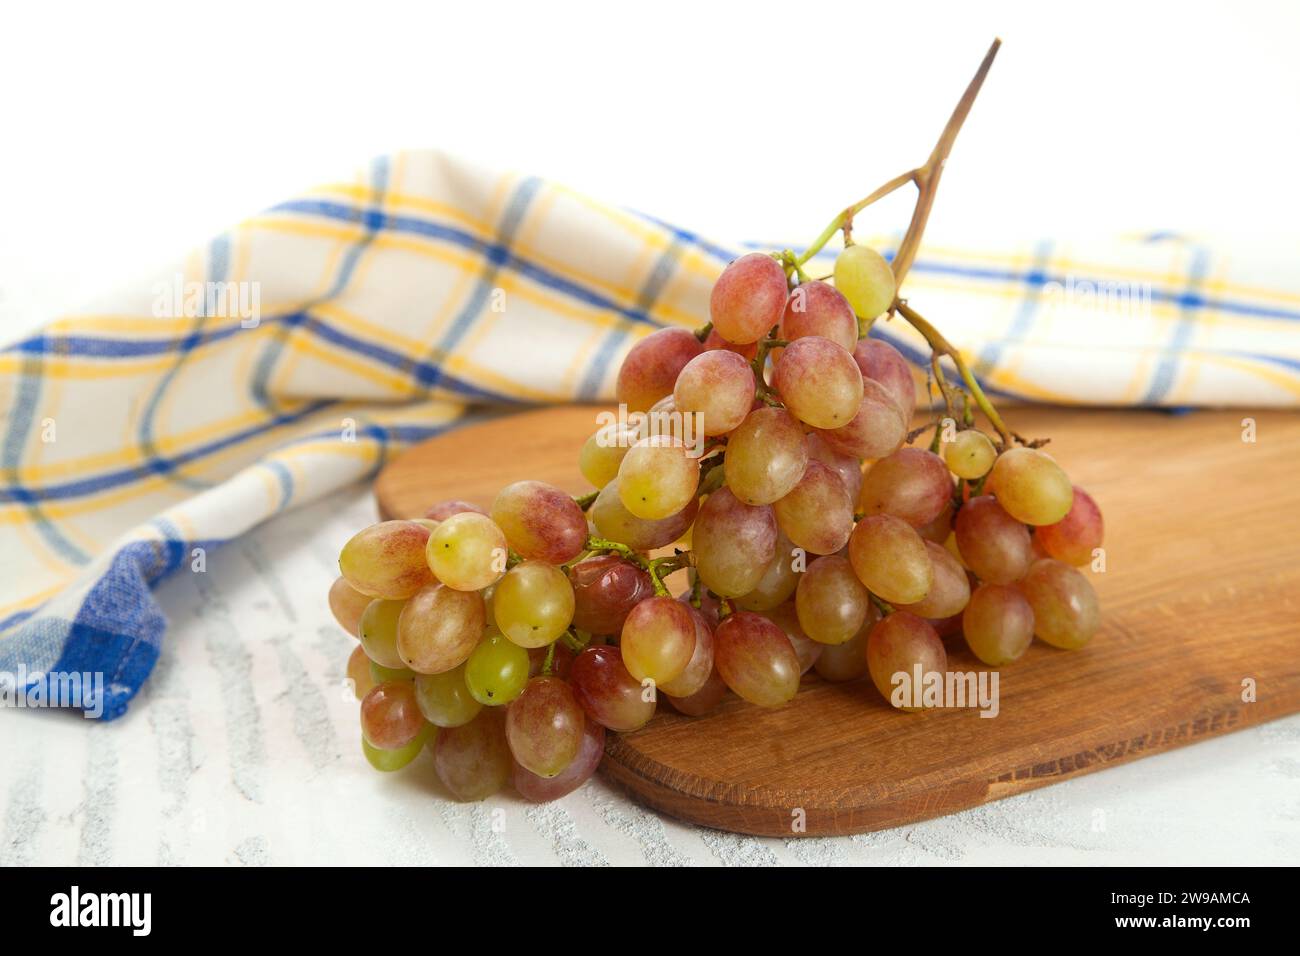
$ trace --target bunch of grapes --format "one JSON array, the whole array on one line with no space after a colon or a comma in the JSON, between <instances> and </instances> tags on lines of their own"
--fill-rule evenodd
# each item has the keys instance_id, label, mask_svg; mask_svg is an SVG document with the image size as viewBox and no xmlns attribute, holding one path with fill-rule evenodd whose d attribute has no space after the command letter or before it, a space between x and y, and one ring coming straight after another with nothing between
<instances>
[{"instance_id":1,"label":"bunch of grapes","mask_svg":"<svg viewBox=\"0 0 1300 956\"><path fill-rule=\"evenodd\" d=\"M695 333L674 327L649 334L628 353L618 376L618 398L629 414L593 434L580 449L579 468L596 490L578 499L542 482L522 481L504 488L487 511L461 500L435 504L424 519L382 522L358 533L344 546L329 602L340 624L361 640L347 667L361 702L362 750L379 770L396 770L430 748L440 780L459 800L481 799L510 782L527 800L544 801L567 794L594 773L609 731L632 733L650 721L661 699L688 716L705 715L731 694L762 707L791 702L810 668L830 682L868 678L889 701L895 674L946 672L945 639L963 638L977 659L994 667L1023 656L1033 637L1067 650L1084 646L1100 625L1096 594L1078 566L1091 562L1103 538L1098 505L1043 451L1010 435L974 383L970 397L998 428L993 438L974 425L976 416L962 388L938 382L950 414L936 422L929 449L908 444L931 427L909 432L916 400L912 370L896 348L864 334L874 318L900 307L889 263L871 248L850 244L835 262L833 284L808 278L790 254L748 254L728 265L711 292L711 323Z\"/></svg>"}]
</instances>

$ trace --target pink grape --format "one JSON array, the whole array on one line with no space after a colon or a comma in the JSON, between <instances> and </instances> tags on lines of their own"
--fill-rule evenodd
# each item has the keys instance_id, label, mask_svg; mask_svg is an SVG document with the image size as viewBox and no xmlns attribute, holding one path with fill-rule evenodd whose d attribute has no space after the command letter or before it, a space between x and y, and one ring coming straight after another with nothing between
<instances>
[{"instance_id":1,"label":"pink grape","mask_svg":"<svg viewBox=\"0 0 1300 956\"><path fill-rule=\"evenodd\" d=\"M619 467L617 492L624 506L631 514L644 520L661 520L680 513L696 498L700 474L699 457L679 439L669 435L652 435L637 442L628 452Z\"/></svg>"},{"instance_id":2,"label":"pink grape","mask_svg":"<svg viewBox=\"0 0 1300 956\"><path fill-rule=\"evenodd\" d=\"M757 357L758 345L757 341L741 345L729 342L722 337L715 328L710 330L703 343L704 350L726 350L741 356L748 362Z\"/></svg>"},{"instance_id":3,"label":"pink grape","mask_svg":"<svg viewBox=\"0 0 1300 956\"><path fill-rule=\"evenodd\" d=\"M339 576L332 584L329 590L328 599L330 609L340 627L356 638L359 634L359 627L362 614L373 599L369 596L355 589L344 577Z\"/></svg>"},{"instance_id":4,"label":"pink grape","mask_svg":"<svg viewBox=\"0 0 1300 956\"><path fill-rule=\"evenodd\" d=\"M461 665L451 670L433 675L419 675L415 677L414 684L418 706L428 722L439 727L455 727L470 722L484 706L474 699L465 681L466 665Z\"/></svg>"},{"instance_id":5,"label":"pink grape","mask_svg":"<svg viewBox=\"0 0 1300 956\"><path fill-rule=\"evenodd\" d=\"M1093 560L1095 550L1101 546L1104 532L1103 518L1100 509L1090 495L1080 487L1074 485L1071 509L1063 519L1056 523L1039 527L1033 536L1048 555L1067 564L1078 566L1086 565Z\"/></svg>"},{"instance_id":6,"label":"pink grape","mask_svg":"<svg viewBox=\"0 0 1300 956\"><path fill-rule=\"evenodd\" d=\"M907 423L893 398L881 384L864 378L862 398L854 415L848 423L837 428L818 432L829 446L842 454L860 458L884 458L899 450L907 436Z\"/></svg>"},{"instance_id":7,"label":"pink grape","mask_svg":"<svg viewBox=\"0 0 1300 956\"><path fill-rule=\"evenodd\" d=\"M791 642L778 626L771 621L753 612L740 611L730 615L720 623L715 633L714 655L718 672L728 687L744 699L760 706L778 706L792 700L798 690L801 666Z\"/></svg>"},{"instance_id":8,"label":"pink grape","mask_svg":"<svg viewBox=\"0 0 1300 956\"><path fill-rule=\"evenodd\" d=\"M848 559L834 554L813 561L800 580L796 593L795 604L799 622L804 632L809 638L822 644L837 645L849 640L861 630L871 606L867 590L858 579Z\"/></svg>"},{"instance_id":9,"label":"pink grape","mask_svg":"<svg viewBox=\"0 0 1300 956\"><path fill-rule=\"evenodd\" d=\"M889 615L873 627L867 641L868 669L873 682L883 697L893 705L905 711L922 710L922 686L916 682L916 666L920 666L923 681L929 673L945 674L947 670L946 650L930 623L911 613L900 611ZM906 674L907 682L896 688L893 677L898 674ZM911 693L896 698L894 693L908 687Z\"/></svg>"},{"instance_id":10,"label":"pink grape","mask_svg":"<svg viewBox=\"0 0 1300 956\"><path fill-rule=\"evenodd\" d=\"M876 381L891 395L902 414L905 422L910 423L915 410L916 390L911 366L898 350L888 343L879 339L863 338L857 342L853 353L863 378Z\"/></svg>"},{"instance_id":11,"label":"pink grape","mask_svg":"<svg viewBox=\"0 0 1300 956\"><path fill-rule=\"evenodd\" d=\"M657 330L636 343L625 357L618 373L616 391L618 401L627 406L629 411L646 411L660 399L670 394L680 373L687 363L703 351L703 347L691 331L680 328L666 328Z\"/></svg>"},{"instance_id":12,"label":"pink grape","mask_svg":"<svg viewBox=\"0 0 1300 956\"><path fill-rule=\"evenodd\" d=\"M504 533L511 548L526 559L536 559L552 564L564 564L583 551L587 536L587 519L573 498L554 486L538 481L519 481L508 486L498 493L491 510L491 517Z\"/></svg>"},{"instance_id":13,"label":"pink grape","mask_svg":"<svg viewBox=\"0 0 1300 956\"><path fill-rule=\"evenodd\" d=\"M791 292L782 315L778 337L789 342L808 336L819 336L835 343L851 353L858 339L858 322L849 303L840 292L828 283L815 280L803 283Z\"/></svg>"},{"instance_id":14,"label":"pink grape","mask_svg":"<svg viewBox=\"0 0 1300 956\"><path fill-rule=\"evenodd\" d=\"M954 504L950 499L939 514L929 522L916 528L922 539L938 544L945 544L952 533L954 513Z\"/></svg>"},{"instance_id":15,"label":"pink grape","mask_svg":"<svg viewBox=\"0 0 1300 956\"><path fill-rule=\"evenodd\" d=\"M755 588L742 596L736 597L733 602L739 609L754 611L767 611L785 602L794 594L800 575L794 568L794 546L785 535L779 532L773 557Z\"/></svg>"},{"instance_id":16,"label":"pink grape","mask_svg":"<svg viewBox=\"0 0 1300 956\"><path fill-rule=\"evenodd\" d=\"M367 693L361 704L361 722L364 739L372 746L384 750L396 750L410 742L425 728L425 720L418 706L413 683L407 681L379 683Z\"/></svg>"},{"instance_id":17,"label":"pink grape","mask_svg":"<svg viewBox=\"0 0 1300 956\"><path fill-rule=\"evenodd\" d=\"M858 412L862 401L864 385L860 371L851 353L835 343L819 336L809 336L796 340L784 349L774 368L772 384L780 394L789 412L803 422L820 429L834 429L849 424Z\"/></svg>"},{"instance_id":18,"label":"pink grape","mask_svg":"<svg viewBox=\"0 0 1300 956\"><path fill-rule=\"evenodd\" d=\"M425 559L425 547L430 534L429 529L412 521L394 520L371 525L354 535L340 551L339 566L341 574L355 590L373 597L392 599L405 599L433 581L433 575Z\"/></svg>"},{"instance_id":19,"label":"pink grape","mask_svg":"<svg viewBox=\"0 0 1300 956\"><path fill-rule=\"evenodd\" d=\"M1049 456L1038 450L1025 447L1009 448L999 455L988 476L986 487L1012 517L1029 525L1051 525L1063 520L1070 510L1073 500L1073 488L1064 471Z\"/></svg>"},{"instance_id":20,"label":"pink grape","mask_svg":"<svg viewBox=\"0 0 1300 956\"><path fill-rule=\"evenodd\" d=\"M374 599L367 607L363 613L358 626L358 634L361 644L370 660L388 668L400 668L404 666L397 644L398 623L406 601L396 600Z\"/></svg>"},{"instance_id":21,"label":"pink grape","mask_svg":"<svg viewBox=\"0 0 1300 956\"><path fill-rule=\"evenodd\" d=\"M815 666L817 674L828 681L837 682L846 682L860 679L868 675L868 667L866 653L867 643L871 630L880 619L880 613L874 605L870 605L863 625L859 632L841 645L824 646Z\"/></svg>"},{"instance_id":22,"label":"pink grape","mask_svg":"<svg viewBox=\"0 0 1300 956\"><path fill-rule=\"evenodd\" d=\"M703 353L690 361L679 375L673 391L674 405L682 413L699 413L703 420L703 434L710 436L722 435L738 427L748 414L753 404L756 384L753 372L748 362L732 351L712 350Z\"/></svg>"},{"instance_id":23,"label":"pink grape","mask_svg":"<svg viewBox=\"0 0 1300 956\"><path fill-rule=\"evenodd\" d=\"M789 601L762 615L782 630L794 650L799 666L799 671L801 675L809 671L820 657L825 645L811 639L804 631L799 620L795 601Z\"/></svg>"},{"instance_id":24,"label":"pink grape","mask_svg":"<svg viewBox=\"0 0 1300 956\"><path fill-rule=\"evenodd\" d=\"M1031 606L1022 593L1012 585L984 584L975 589L961 618L961 626L967 645L980 661L994 667L1015 661L1023 655L1031 643L1034 630L1034 616Z\"/></svg>"},{"instance_id":25,"label":"pink grape","mask_svg":"<svg viewBox=\"0 0 1300 956\"><path fill-rule=\"evenodd\" d=\"M793 544L815 554L832 554L845 546L853 529L853 502L839 477L833 469L817 460L810 460L800 481L788 494L772 505L778 525Z\"/></svg>"},{"instance_id":26,"label":"pink grape","mask_svg":"<svg viewBox=\"0 0 1300 956\"><path fill-rule=\"evenodd\" d=\"M705 684L697 691L688 697L676 698L666 694L664 695L672 707L684 715L692 717L703 716L715 709L718 704L727 697L730 691L715 667Z\"/></svg>"},{"instance_id":27,"label":"pink grape","mask_svg":"<svg viewBox=\"0 0 1300 956\"><path fill-rule=\"evenodd\" d=\"M370 661L361 645L357 645L353 650L347 662L346 674L353 684L353 691L358 700L363 699L375 684L370 671Z\"/></svg>"},{"instance_id":28,"label":"pink grape","mask_svg":"<svg viewBox=\"0 0 1300 956\"><path fill-rule=\"evenodd\" d=\"M623 505L619 490L619 482L616 478L603 487L588 511L598 533L602 537L622 543L638 551L648 551L663 547L677 540L688 530L695 519L698 508L698 499L692 497L681 511L662 519L650 520L636 517Z\"/></svg>"},{"instance_id":29,"label":"pink grape","mask_svg":"<svg viewBox=\"0 0 1300 956\"><path fill-rule=\"evenodd\" d=\"M632 607L654 594L649 574L616 554L593 555L574 565L569 571L569 578L573 588L575 605L573 623L577 629L591 633L609 635L619 633Z\"/></svg>"},{"instance_id":30,"label":"pink grape","mask_svg":"<svg viewBox=\"0 0 1300 956\"><path fill-rule=\"evenodd\" d=\"M884 514L867 516L857 526L849 540L849 558L860 581L871 591L887 602L902 604L914 603L923 599L932 587L934 574L933 563L923 541L914 529L899 518Z\"/></svg>"},{"instance_id":31,"label":"pink grape","mask_svg":"<svg viewBox=\"0 0 1300 956\"><path fill-rule=\"evenodd\" d=\"M450 499L435 503L425 513L424 518L439 521L443 521L457 514L464 513L475 513L483 515L489 515L487 510L473 503L458 499Z\"/></svg>"},{"instance_id":32,"label":"pink grape","mask_svg":"<svg viewBox=\"0 0 1300 956\"><path fill-rule=\"evenodd\" d=\"M585 721L582 740L577 754L569 765L558 775L548 778L532 773L517 762L512 765L512 782L515 789L525 800L536 803L544 803L559 799L576 790L594 774L604 754L605 738L605 728L594 721Z\"/></svg>"},{"instance_id":33,"label":"pink grape","mask_svg":"<svg viewBox=\"0 0 1300 956\"><path fill-rule=\"evenodd\" d=\"M644 726L655 714L655 700L653 690L645 688L628 672L617 647L600 645L586 647L574 660L568 677L575 697L590 720L617 732L632 732Z\"/></svg>"},{"instance_id":34,"label":"pink grape","mask_svg":"<svg viewBox=\"0 0 1300 956\"><path fill-rule=\"evenodd\" d=\"M694 655L696 636L696 623L688 607L670 597L657 595L641 602L629 612L620 636L620 646L623 662L634 679L638 681L652 680L657 685L667 684L682 675Z\"/></svg>"},{"instance_id":35,"label":"pink grape","mask_svg":"<svg viewBox=\"0 0 1300 956\"><path fill-rule=\"evenodd\" d=\"M551 659L551 675L567 680L576 654L562 642L557 642L551 645L526 649L529 660L529 678L541 675L549 655ZM598 639L593 637L593 642Z\"/></svg>"},{"instance_id":36,"label":"pink grape","mask_svg":"<svg viewBox=\"0 0 1300 956\"><path fill-rule=\"evenodd\" d=\"M788 494L803 476L808 458L803 429L786 410L766 406L752 411L741 425L729 436L724 466L727 485L738 499L748 505L763 505L772 503Z\"/></svg>"},{"instance_id":37,"label":"pink grape","mask_svg":"<svg viewBox=\"0 0 1300 956\"><path fill-rule=\"evenodd\" d=\"M636 429L613 424L602 427L586 440L579 454L579 468L585 478L596 488L602 488L617 476L618 470L629 449L641 436Z\"/></svg>"},{"instance_id":38,"label":"pink grape","mask_svg":"<svg viewBox=\"0 0 1300 956\"><path fill-rule=\"evenodd\" d=\"M482 636L485 626L485 610L482 596L478 592L458 591L441 584L433 584L422 589L405 603L397 622L397 649L403 664L415 672L423 674L437 674L454 668L466 660Z\"/></svg>"},{"instance_id":39,"label":"pink grape","mask_svg":"<svg viewBox=\"0 0 1300 956\"><path fill-rule=\"evenodd\" d=\"M1032 558L1030 534L1025 526L1009 515L993 497L985 495L973 498L964 503L958 512L954 525L956 543L963 562L979 578L986 583L1009 584L1021 578L1028 569Z\"/></svg>"},{"instance_id":40,"label":"pink grape","mask_svg":"<svg viewBox=\"0 0 1300 956\"><path fill-rule=\"evenodd\" d=\"M891 514L916 527L924 526L937 517L952 498L954 491L952 477L943 461L935 453L912 447L904 447L891 455L875 462L865 474L861 502L865 514Z\"/></svg>"},{"instance_id":41,"label":"pink grape","mask_svg":"<svg viewBox=\"0 0 1300 956\"><path fill-rule=\"evenodd\" d=\"M556 677L543 676L530 679L522 694L507 706L506 732L508 744L515 761L530 772L545 778L553 778L569 766L577 755L582 742L585 719L583 711L566 682Z\"/></svg>"},{"instance_id":42,"label":"pink grape","mask_svg":"<svg viewBox=\"0 0 1300 956\"><path fill-rule=\"evenodd\" d=\"M686 667L676 678L658 683L659 689L666 694L678 698L689 697L701 689L707 682L714 669L714 648L713 629L706 614L699 610L684 604L693 621L695 629L695 637L692 655Z\"/></svg>"},{"instance_id":43,"label":"pink grape","mask_svg":"<svg viewBox=\"0 0 1300 956\"><path fill-rule=\"evenodd\" d=\"M700 509L693 529L692 540L697 573L708 588L722 597L738 597L754 590L762 579L775 554L778 526L771 506L751 506L740 501L726 485L710 495Z\"/></svg>"},{"instance_id":44,"label":"pink grape","mask_svg":"<svg viewBox=\"0 0 1300 956\"><path fill-rule=\"evenodd\" d=\"M834 469L844 485L851 502L858 502L862 481L862 464L859 458L850 452L844 452L835 447L821 434L814 431L805 436L805 442L808 458L818 460Z\"/></svg>"},{"instance_id":45,"label":"pink grape","mask_svg":"<svg viewBox=\"0 0 1300 956\"><path fill-rule=\"evenodd\" d=\"M921 601L909 604L900 605L898 609L909 611L920 617L931 619L947 618L961 613L969 601L971 592L966 570L945 547L927 540L924 545L931 559L933 570L933 581L928 593Z\"/></svg>"},{"instance_id":46,"label":"pink grape","mask_svg":"<svg viewBox=\"0 0 1300 956\"><path fill-rule=\"evenodd\" d=\"M727 341L737 344L755 343L779 323L785 308L788 288L784 269L774 258L762 253L750 253L737 259L727 266L713 287L710 302L710 315L714 329Z\"/></svg>"},{"instance_id":47,"label":"pink grape","mask_svg":"<svg viewBox=\"0 0 1300 956\"><path fill-rule=\"evenodd\" d=\"M1096 593L1087 578L1076 569L1060 561L1048 558L1035 561L1019 584L1033 611L1035 634L1045 642L1059 648L1076 649L1085 646L1100 627L1100 610Z\"/></svg>"},{"instance_id":48,"label":"pink grape","mask_svg":"<svg viewBox=\"0 0 1300 956\"><path fill-rule=\"evenodd\" d=\"M512 760L505 732L505 715L498 708L484 708L473 720L461 726L441 729L437 736L434 750L435 770L439 779L456 800L477 802L501 790L511 776Z\"/></svg>"}]
</instances>

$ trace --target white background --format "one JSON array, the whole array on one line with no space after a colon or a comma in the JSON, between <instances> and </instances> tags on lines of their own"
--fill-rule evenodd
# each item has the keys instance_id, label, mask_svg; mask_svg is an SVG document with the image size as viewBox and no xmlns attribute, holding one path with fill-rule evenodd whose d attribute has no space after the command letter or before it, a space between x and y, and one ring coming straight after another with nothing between
<instances>
[{"instance_id":1,"label":"white background","mask_svg":"<svg viewBox=\"0 0 1300 956\"><path fill-rule=\"evenodd\" d=\"M278 5L263 3L7 5L0 17L0 336L6 340L89 295L167 260L242 217L396 148L433 146L564 181L591 194L720 237L807 241L834 211L922 159L993 35L1006 44L952 156L931 230L1036 237L1170 228L1216 238L1295 235L1300 137L1300 3L1033 3L693 2ZM354 704L305 694L294 669L300 660L321 686L337 681L345 646L316 597L332 573L327 521L365 521L362 489L271 524L237 544L204 595L185 577L159 591L173 626L160 668L121 724L105 726L35 714L5 715L7 777L0 792L0 862L593 862L1287 862L1300 854L1296 717L935 821L848 841L748 841L659 821L595 782L554 808L527 810L503 797L513 828L499 843L479 841L478 809L430 803L426 792L368 772L355 752ZM871 228L902 226L906 208L882 204ZM329 817L343 793L361 809L348 827ZM277 579L311 582L312 595L288 595ZM248 697L265 722L253 727L239 705ZM248 640L271 627L274 641Z\"/></svg>"}]
</instances>

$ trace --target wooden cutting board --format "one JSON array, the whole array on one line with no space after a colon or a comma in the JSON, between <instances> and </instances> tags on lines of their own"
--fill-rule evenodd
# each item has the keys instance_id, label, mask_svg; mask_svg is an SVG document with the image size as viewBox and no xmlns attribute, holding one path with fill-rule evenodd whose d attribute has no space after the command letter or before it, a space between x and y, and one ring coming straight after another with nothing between
<instances>
[{"instance_id":1,"label":"wooden cutting board","mask_svg":"<svg viewBox=\"0 0 1300 956\"><path fill-rule=\"evenodd\" d=\"M731 831L771 836L848 834L904 824L958 810L1300 711L1300 416L1288 413L1104 411L1036 407L1010 409L1008 420L1022 435L1052 437L1050 452L1099 501L1106 519L1107 571L1091 575L1102 602L1104 627L1086 649L1068 653L1035 642L1024 658L1000 671L1000 714L990 720L969 709L904 714L891 710L870 683L830 684L808 676L798 697L787 707L768 711L731 698L709 717L689 720L665 705L648 727L631 735L611 734L602 771L643 803L678 818ZM410 449L386 468L375 483L381 514L418 517L435 500L456 497L487 505L501 486L526 477L548 481L577 494L589 490L576 467L579 445L594 429L595 407L566 407L527 412L458 430ZM948 642L950 669L982 669L959 638ZM1243 441L1243 417L1253 414L1256 441ZM1243 682L1254 682L1256 701L1243 701Z\"/></svg>"}]
</instances>

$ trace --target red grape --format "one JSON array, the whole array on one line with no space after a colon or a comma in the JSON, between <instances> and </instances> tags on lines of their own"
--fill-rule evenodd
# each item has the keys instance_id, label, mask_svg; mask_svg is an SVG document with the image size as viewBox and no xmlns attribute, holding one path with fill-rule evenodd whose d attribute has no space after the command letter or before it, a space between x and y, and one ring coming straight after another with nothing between
<instances>
[{"instance_id":1,"label":"red grape","mask_svg":"<svg viewBox=\"0 0 1300 956\"><path fill-rule=\"evenodd\" d=\"M784 269L774 258L762 253L750 253L739 258L728 265L713 287L710 302L710 314L714 329L727 341L738 344L755 343L779 323L785 308L788 287Z\"/></svg>"},{"instance_id":2,"label":"red grape","mask_svg":"<svg viewBox=\"0 0 1300 956\"><path fill-rule=\"evenodd\" d=\"M1093 560L1093 551L1101 546L1104 531L1102 514L1096 503L1084 489L1074 485L1071 509L1064 519L1054 524L1039 526L1033 536L1049 556L1074 566L1082 566Z\"/></svg>"},{"instance_id":3,"label":"red grape","mask_svg":"<svg viewBox=\"0 0 1300 956\"><path fill-rule=\"evenodd\" d=\"M801 668L800 662L788 638L775 623L753 612L740 611L732 614L723 620L715 633L715 660L719 673L729 688L748 701L761 706L778 706L791 700L798 691Z\"/></svg>"},{"instance_id":4,"label":"red grape","mask_svg":"<svg viewBox=\"0 0 1300 956\"><path fill-rule=\"evenodd\" d=\"M620 632L628 614L635 605L654 594L649 574L630 562L616 555L606 554L589 557L573 566L568 573L574 592L575 606L573 625L580 630L595 634L612 635Z\"/></svg>"},{"instance_id":5,"label":"red grape","mask_svg":"<svg viewBox=\"0 0 1300 956\"><path fill-rule=\"evenodd\" d=\"M703 351L703 347L692 332L681 328L665 328L656 331L637 342L625 357L618 373L616 391L618 400L633 412L647 412L659 399L671 394L678 376L687 363Z\"/></svg>"},{"instance_id":6,"label":"red grape","mask_svg":"<svg viewBox=\"0 0 1300 956\"><path fill-rule=\"evenodd\" d=\"M628 671L617 647L600 645L586 647L574 660L569 673L569 681L575 697L589 718L613 731L628 732L638 730L650 720L655 711L655 700Z\"/></svg>"}]
</instances>

